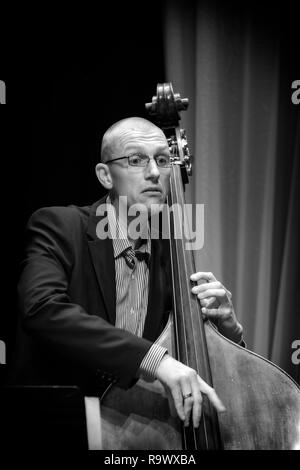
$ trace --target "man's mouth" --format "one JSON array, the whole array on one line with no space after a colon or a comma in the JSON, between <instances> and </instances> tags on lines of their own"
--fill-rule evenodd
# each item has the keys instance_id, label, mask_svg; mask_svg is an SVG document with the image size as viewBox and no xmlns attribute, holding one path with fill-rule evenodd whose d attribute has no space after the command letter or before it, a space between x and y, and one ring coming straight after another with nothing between
<instances>
[{"instance_id":1,"label":"man's mouth","mask_svg":"<svg viewBox=\"0 0 300 470\"><path fill-rule=\"evenodd\" d=\"M147 188L142 191L143 193L146 192L151 192L160 193L161 195L162 191L160 188L156 187L149 187Z\"/></svg>"}]
</instances>

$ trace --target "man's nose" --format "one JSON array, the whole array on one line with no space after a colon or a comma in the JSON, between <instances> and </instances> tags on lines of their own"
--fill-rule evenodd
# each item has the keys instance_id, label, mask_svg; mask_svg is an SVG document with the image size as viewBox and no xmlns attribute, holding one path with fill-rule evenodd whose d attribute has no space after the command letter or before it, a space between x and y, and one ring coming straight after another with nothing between
<instances>
[{"instance_id":1,"label":"man's nose","mask_svg":"<svg viewBox=\"0 0 300 470\"><path fill-rule=\"evenodd\" d=\"M150 158L149 162L145 170L145 176L146 180L148 178L158 179L160 175L160 172L155 160L152 158Z\"/></svg>"}]
</instances>

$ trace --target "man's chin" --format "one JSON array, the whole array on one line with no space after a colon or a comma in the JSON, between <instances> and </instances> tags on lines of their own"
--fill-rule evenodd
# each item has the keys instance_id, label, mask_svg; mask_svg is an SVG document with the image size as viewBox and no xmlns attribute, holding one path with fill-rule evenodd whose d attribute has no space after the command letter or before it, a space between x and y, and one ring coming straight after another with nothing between
<instances>
[{"instance_id":1,"label":"man's chin","mask_svg":"<svg viewBox=\"0 0 300 470\"><path fill-rule=\"evenodd\" d=\"M161 212L162 212L163 209L165 204L163 203L165 202L159 202L161 203L156 202L156 203L151 204L148 209L148 212L149 216L157 214Z\"/></svg>"},{"instance_id":2,"label":"man's chin","mask_svg":"<svg viewBox=\"0 0 300 470\"><path fill-rule=\"evenodd\" d=\"M158 213L162 211L164 206L164 202L161 202L156 200L152 201L153 200L142 203L136 203L131 206L130 207L129 214L132 215L139 213L148 213L148 215L154 214Z\"/></svg>"},{"instance_id":3,"label":"man's chin","mask_svg":"<svg viewBox=\"0 0 300 470\"><path fill-rule=\"evenodd\" d=\"M165 201L165 197L163 193L156 191L152 192L148 191L150 192L146 192L142 193L142 199L144 203L148 206L149 205L161 204Z\"/></svg>"},{"instance_id":4,"label":"man's chin","mask_svg":"<svg viewBox=\"0 0 300 470\"><path fill-rule=\"evenodd\" d=\"M163 195L160 195L160 197L148 197L144 204L147 209L147 211L149 215L156 214L162 211L164 206L164 199Z\"/></svg>"}]
</instances>

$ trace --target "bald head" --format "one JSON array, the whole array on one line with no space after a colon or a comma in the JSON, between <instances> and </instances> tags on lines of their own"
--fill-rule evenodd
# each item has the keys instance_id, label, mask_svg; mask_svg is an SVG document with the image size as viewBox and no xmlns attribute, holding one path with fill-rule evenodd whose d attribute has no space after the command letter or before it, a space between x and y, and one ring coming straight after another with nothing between
<instances>
[{"instance_id":1,"label":"bald head","mask_svg":"<svg viewBox=\"0 0 300 470\"><path fill-rule=\"evenodd\" d=\"M155 136L160 140L166 141L165 135L161 129L151 122L143 118L137 117L129 117L121 120L113 124L105 133L103 137L101 149L101 161L104 163L112 159L118 155L118 149L126 142L134 141L134 137L137 136L141 138L144 136Z\"/></svg>"}]
</instances>

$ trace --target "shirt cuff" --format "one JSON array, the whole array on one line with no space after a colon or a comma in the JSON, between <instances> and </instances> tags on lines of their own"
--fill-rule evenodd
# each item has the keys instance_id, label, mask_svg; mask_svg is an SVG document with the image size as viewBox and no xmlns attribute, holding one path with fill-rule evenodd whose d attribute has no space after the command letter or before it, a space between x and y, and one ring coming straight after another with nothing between
<instances>
[{"instance_id":1,"label":"shirt cuff","mask_svg":"<svg viewBox=\"0 0 300 470\"><path fill-rule=\"evenodd\" d=\"M168 353L167 349L155 343L150 347L147 353L144 357L140 365L139 374L144 380L149 381L154 381L156 378L156 372L159 365L161 361L163 356Z\"/></svg>"}]
</instances>

